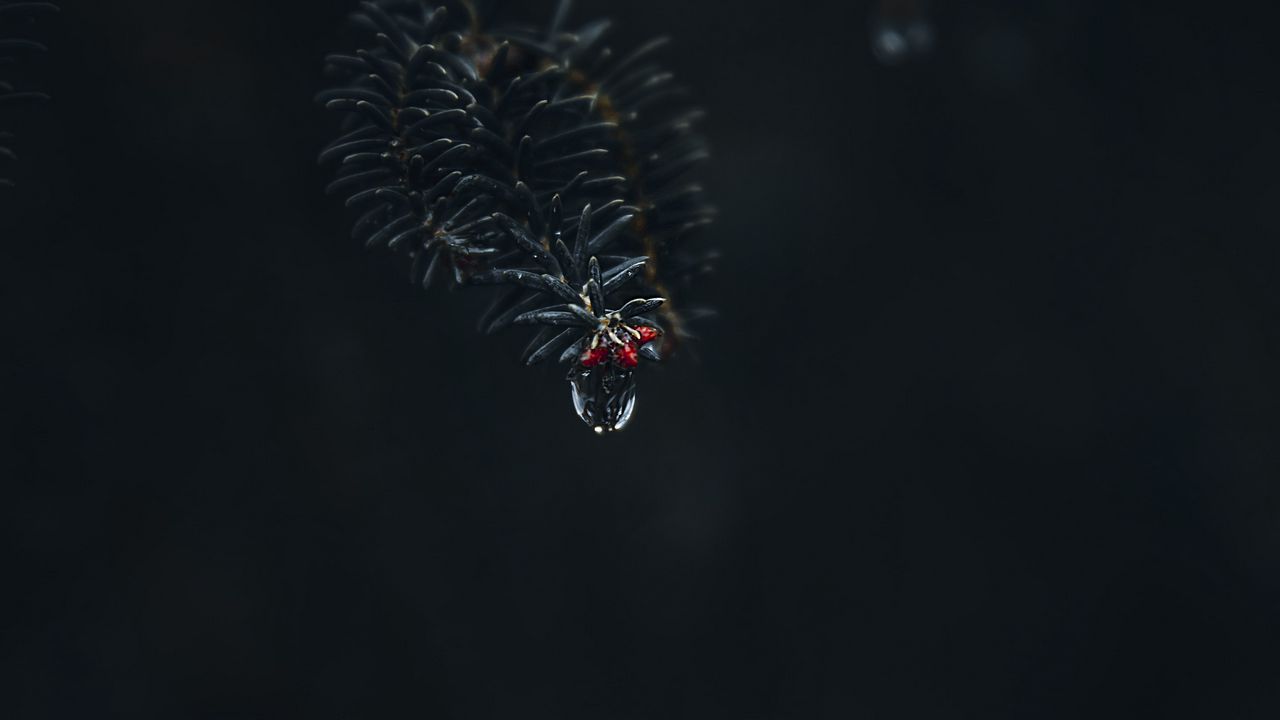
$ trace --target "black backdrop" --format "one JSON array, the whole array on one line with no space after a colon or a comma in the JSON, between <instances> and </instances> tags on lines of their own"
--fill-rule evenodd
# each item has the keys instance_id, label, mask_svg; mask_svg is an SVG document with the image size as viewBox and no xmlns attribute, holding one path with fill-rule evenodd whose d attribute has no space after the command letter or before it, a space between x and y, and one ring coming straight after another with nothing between
<instances>
[{"instance_id":1,"label":"black backdrop","mask_svg":"<svg viewBox=\"0 0 1280 720\"><path fill-rule=\"evenodd\" d=\"M41 74L56 101L22 117L21 187L0 199L3 528L3 702L12 718L1062 718L1132 717L1273 718L1280 709L1280 537L1279 350L1280 111L1275 18L1236 5L1082 1L937 3L934 56L896 68L877 65L868 49L868 2L738 3L582 0L573 19L614 16L620 46L671 32L670 65L703 96L716 156L705 175L723 214L711 237L725 257L707 292L722 310L691 357L646 375L634 429L597 439L574 418L560 378L515 366L520 339L478 337L468 293L415 293L392 263L356 248L313 160L332 127L311 101L349 1L67 0Z\"/></svg>"}]
</instances>

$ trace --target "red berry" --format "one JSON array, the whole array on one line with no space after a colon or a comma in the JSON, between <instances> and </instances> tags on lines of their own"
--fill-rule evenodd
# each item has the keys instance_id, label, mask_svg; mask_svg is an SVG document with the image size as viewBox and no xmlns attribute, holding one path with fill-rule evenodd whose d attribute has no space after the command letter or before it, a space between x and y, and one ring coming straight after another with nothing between
<instances>
[{"instance_id":1,"label":"red berry","mask_svg":"<svg viewBox=\"0 0 1280 720\"><path fill-rule=\"evenodd\" d=\"M637 367L639 363L638 350L637 346L633 343L624 343L616 348L615 353L615 360L620 367L627 369L631 369Z\"/></svg>"},{"instance_id":2,"label":"red berry","mask_svg":"<svg viewBox=\"0 0 1280 720\"><path fill-rule=\"evenodd\" d=\"M608 355L608 350L603 346L598 346L594 348L589 348L584 351L580 358L581 365L585 368L593 368L599 365L607 359Z\"/></svg>"},{"instance_id":3,"label":"red berry","mask_svg":"<svg viewBox=\"0 0 1280 720\"><path fill-rule=\"evenodd\" d=\"M655 328L648 326L639 326L635 328L640 336L640 343L645 344L655 339L661 335L661 332Z\"/></svg>"}]
</instances>

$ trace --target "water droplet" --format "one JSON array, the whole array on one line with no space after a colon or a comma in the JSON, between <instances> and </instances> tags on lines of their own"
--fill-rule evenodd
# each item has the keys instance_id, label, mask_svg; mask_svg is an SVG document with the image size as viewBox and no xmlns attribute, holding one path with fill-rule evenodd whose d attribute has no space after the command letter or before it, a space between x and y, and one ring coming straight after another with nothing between
<instances>
[{"instance_id":1,"label":"water droplet","mask_svg":"<svg viewBox=\"0 0 1280 720\"><path fill-rule=\"evenodd\" d=\"M629 424L633 416L636 398L635 374L611 364L590 369L577 369L568 377L571 388L571 395L575 411L581 420L598 432L621 430Z\"/></svg>"},{"instance_id":2,"label":"water droplet","mask_svg":"<svg viewBox=\"0 0 1280 720\"><path fill-rule=\"evenodd\" d=\"M578 382L570 381L573 402L576 414L585 422L590 423L591 421L586 413L586 400L579 388Z\"/></svg>"},{"instance_id":3,"label":"water droplet","mask_svg":"<svg viewBox=\"0 0 1280 720\"><path fill-rule=\"evenodd\" d=\"M634 385L629 388L623 401L623 406L621 412L614 424L614 430L619 431L623 430L627 427L631 420L633 415L637 399L637 395Z\"/></svg>"}]
</instances>

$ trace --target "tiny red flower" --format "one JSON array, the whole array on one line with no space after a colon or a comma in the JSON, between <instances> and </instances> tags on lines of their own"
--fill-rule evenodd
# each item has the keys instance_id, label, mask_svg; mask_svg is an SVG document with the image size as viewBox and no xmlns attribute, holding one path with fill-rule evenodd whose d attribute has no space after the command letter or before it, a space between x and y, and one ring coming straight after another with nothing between
<instances>
[{"instance_id":1,"label":"tiny red flower","mask_svg":"<svg viewBox=\"0 0 1280 720\"><path fill-rule=\"evenodd\" d=\"M650 326L639 326L635 328L640 336L639 343L645 344L659 337L662 333L655 328Z\"/></svg>"},{"instance_id":2,"label":"tiny red flower","mask_svg":"<svg viewBox=\"0 0 1280 720\"><path fill-rule=\"evenodd\" d=\"M615 348L615 360L619 366L625 369L631 369L635 368L639 365L638 348L634 343L625 343Z\"/></svg>"},{"instance_id":3,"label":"tiny red flower","mask_svg":"<svg viewBox=\"0 0 1280 720\"><path fill-rule=\"evenodd\" d=\"M592 348L587 348L582 354L580 358L581 365L585 368L593 368L599 365L606 360L609 354L608 349L602 345Z\"/></svg>"}]
</instances>

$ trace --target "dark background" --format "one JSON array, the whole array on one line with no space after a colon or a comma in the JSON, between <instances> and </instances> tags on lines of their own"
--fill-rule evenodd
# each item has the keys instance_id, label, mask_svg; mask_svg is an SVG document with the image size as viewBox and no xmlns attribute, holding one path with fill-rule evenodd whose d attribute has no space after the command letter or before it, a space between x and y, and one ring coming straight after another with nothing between
<instances>
[{"instance_id":1,"label":"dark background","mask_svg":"<svg viewBox=\"0 0 1280 720\"><path fill-rule=\"evenodd\" d=\"M1087 1L936 3L937 49L930 58L887 68L869 52L869 2L727 3L682 0L580 1L573 21L612 15L623 48L664 32L677 38L668 63L703 98L716 157L704 174L723 215L709 238L725 256L705 295L721 309L691 356L645 375L635 427L598 439L574 417L559 371L523 370L514 359L524 339L479 337L470 293L416 293L396 265L355 245L313 159L334 128L311 99L351 1L68 0L38 74L55 102L21 116L20 188L0 198L2 559L2 702L11 718L1101 718L1275 718L1280 711L1280 357L1280 179L1277 17L1236 4Z\"/></svg>"}]
</instances>

